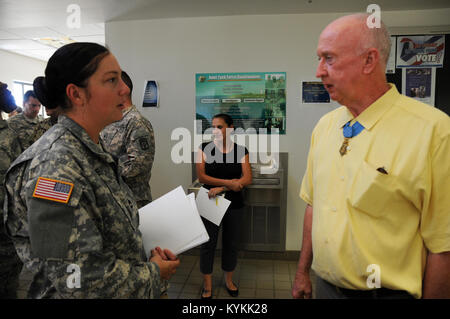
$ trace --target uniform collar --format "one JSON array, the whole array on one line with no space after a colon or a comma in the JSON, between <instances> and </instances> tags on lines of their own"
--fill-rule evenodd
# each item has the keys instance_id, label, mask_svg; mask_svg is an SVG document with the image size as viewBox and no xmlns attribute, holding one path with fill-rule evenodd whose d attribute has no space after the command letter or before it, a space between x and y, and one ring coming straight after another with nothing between
<instances>
[{"instance_id":1,"label":"uniform collar","mask_svg":"<svg viewBox=\"0 0 450 319\"><path fill-rule=\"evenodd\" d=\"M136 109L135 105L131 105L130 107L123 112L123 117L125 117L131 110Z\"/></svg>"},{"instance_id":2,"label":"uniform collar","mask_svg":"<svg viewBox=\"0 0 450 319\"><path fill-rule=\"evenodd\" d=\"M101 145L94 143L86 131L80 125L70 118L64 115L60 115L58 118L58 124L60 124L66 128L76 137L88 148L94 153L101 157L108 162L114 162L114 161L110 154L106 153L103 149Z\"/></svg>"},{"instance_id":3,"label":"uniform collar","mask_svg":"<svg viewBox=\"0 0 450 319\"><path fill-rule=\"evenodd\" d=\"M354 119L364 126L365 129L370 130L378 121L382 117L384 113L390 109L395 102L400 96L394 84L389 83L390 88L388 91L375 101L361 113L355 118L348 109L349 108L345 107L345 112L343 112L339 120L339 127L343 127L347 122Z\"/></svg>"},{"instance_id":4,"label":"uniform collar","mask_svg":"<svg viewBox=\"0 0 450 319\"><path fill-rule=\"evenodd\" d=\"M39 120L38 116L37 116L33 119L28 118L23 112L21 113L26 122L36 124L40 121Z\"/></svg>"}]
</instances>

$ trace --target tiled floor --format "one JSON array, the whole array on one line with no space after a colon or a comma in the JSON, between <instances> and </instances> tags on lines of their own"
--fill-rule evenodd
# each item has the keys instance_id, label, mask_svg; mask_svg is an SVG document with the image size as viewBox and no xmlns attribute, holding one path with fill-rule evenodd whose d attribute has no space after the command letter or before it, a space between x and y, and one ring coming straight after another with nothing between
<instances>
[{"instance_id":1,"label":"tiled floor","mask_svg":"<svg viewBox=\"0 0 450 319\"><path fill-rule=\"evenodd\" d=\"M233 276L233 280L239 287L239 298L277 299L286 299L291 298L291 287L297 265L297 261L280 261L264 259L238 259L238 263ZM199 256L182 256L181 264L176 273L171 280L171 286L168 293L169 298L194 299L200 298L200 296L203 280L199 268ZM213 276L213 298L225 299L231 298L226 290L224 280L224 275L220 265L220 257L215 258Z\"/></svg>"},{"instance_id":2,"label":"tiled floor","mask_svg":"<svg viewBox=\"0 0 450 319\"><path fill-rule=\"evenodd\" d=\"M233 280L239 287L239 298L246 299L292 299L291 290L297 266L297 261L276 260L268 259L246 259L242 258L238 260L238 264L234 273ZM199 299L203 282L199 267L199 256L185 255L180 256L181 263L176 274L170 279L170 287L168 293L169 299ZM214 265L213 278L213 298L226 299L231 298L226 291L223 272L220 266L220 257L216 257ZM27 289L31 278L29 271L23 270L21 275L20 286L18 294L19 298L25 298Z\"/></svg>"}]
</instances>

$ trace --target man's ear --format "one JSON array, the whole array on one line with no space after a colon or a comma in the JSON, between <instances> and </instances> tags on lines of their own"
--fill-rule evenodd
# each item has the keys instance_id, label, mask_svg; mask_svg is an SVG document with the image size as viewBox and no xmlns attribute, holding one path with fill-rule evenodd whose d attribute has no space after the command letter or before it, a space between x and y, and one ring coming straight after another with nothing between
<instances>
[{"instance_id":1,"label":"man's ear","mask_svg":"<svg viewBox=\"0 0 450 319\"><path fill-rule=\"evenodd\" d=\"M363 69L363 73L365 74L369 74L373 72L374 70L378 65L380 61L380 55L379 51L375 48L370 48L365 55L365 59Z\"/></svg>"},{"instance_id":2,"label":"man's ear","mask_svg":"<svg viewBox=\"0 0 450 319\"><path fill-rule=\"evenodd\" d=\"M72 83L71 83L67 85L66 90L66 94L72 105L84 105L84 104L86 100L86 95L84 89L79 87L76 85Z\"/></svg>"}]
</instances>

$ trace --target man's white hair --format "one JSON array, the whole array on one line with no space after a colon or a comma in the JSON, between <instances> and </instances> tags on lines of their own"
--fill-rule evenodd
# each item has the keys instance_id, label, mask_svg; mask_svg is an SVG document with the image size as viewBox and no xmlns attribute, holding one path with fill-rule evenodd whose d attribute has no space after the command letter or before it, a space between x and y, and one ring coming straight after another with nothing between
<instances>
[{"instance_id":1,"label":"man's white hair","mask_svg":"<svg viewBox=\"0 0 450 319\"><path fill-rule=\"evenodd\" d=\"M369 28L367 25L367 20L370 15L365 13L357 14L351 16L362 20L364 29L362 35L362 43L360 43L360 50L366 50L370 48L375 48L379 51L382 62L386 65L389 58L391 46L391 41L389 32L385 24L380 20L380 27Z\"/></svg>"}]
</instances>

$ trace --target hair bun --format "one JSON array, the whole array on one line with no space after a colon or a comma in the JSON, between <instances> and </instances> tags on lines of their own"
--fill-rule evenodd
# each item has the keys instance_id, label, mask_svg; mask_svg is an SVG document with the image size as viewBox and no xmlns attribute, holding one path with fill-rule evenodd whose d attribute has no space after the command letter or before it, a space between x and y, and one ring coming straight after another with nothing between
<instances>
[{"instance_id":1,"label":"hair bun","mask_svg":"<svg viewBox=\"0 0 450 319\"><path fill-rule=\"evenodd\" d=\"M52 109L57 107L58 105L54 101L51 96L51 94L48 89L47 86L45 78L46 77L40 76L34 79L33 86L34 92L37 98L41 103L43 105L47 108Z\"/></svg>"}]
</instances>

